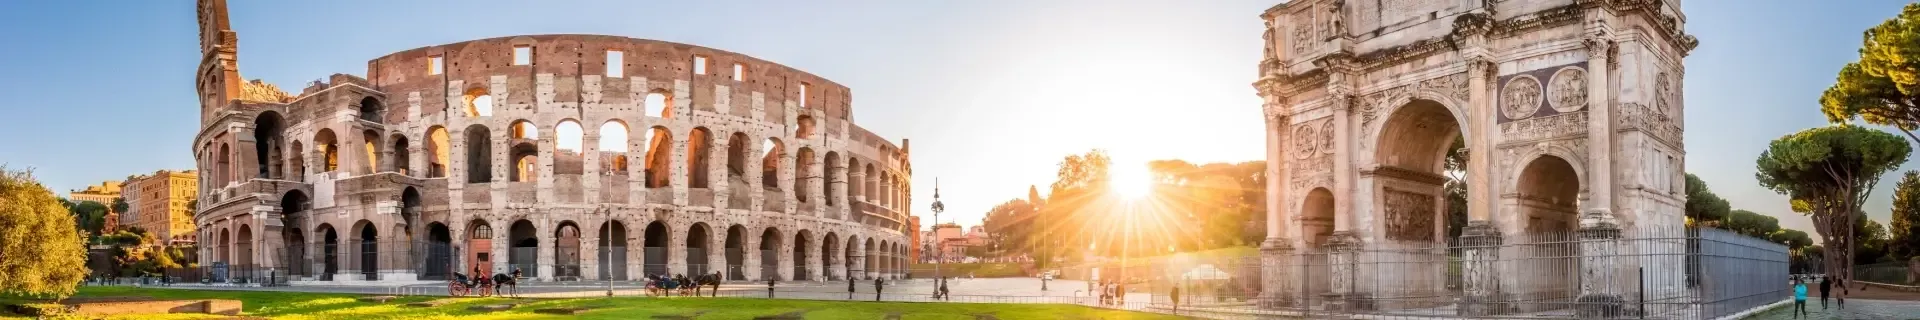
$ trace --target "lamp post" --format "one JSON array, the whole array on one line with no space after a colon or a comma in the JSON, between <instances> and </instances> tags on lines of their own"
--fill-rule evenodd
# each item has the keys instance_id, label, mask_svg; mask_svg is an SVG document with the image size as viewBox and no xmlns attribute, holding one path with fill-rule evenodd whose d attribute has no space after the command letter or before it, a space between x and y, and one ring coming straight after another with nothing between
<instances>
[{"instance_id":1,"label":"lamp post","mask_svg":"<svg viewBox=\"0 0 1920 320\"><path fill-rule=\"evenodd\" d=\"M940 200L938 181L936 176L936 183L934 199L931 205L931 210L933 214L932 228L936 250L935 257L935 265L934 280L939 281L941 279L941 265L943 258L944 249L942 245L944 240L938 233L939 224L938 221L938 215L944 211L944 205Z\"/></svg>"},{"instance_id":2,"label":"lamp post","mask_svg":"<svg viewBox=\"0 0 1920 320\"><path fill-rule=\"evenodd\" d=\"M614 220L611 216L611 209L607 204L605 199L601 199L599 205L602 216L606 220L603 223L603 236L600 238L609 243L601 248L603 258L600 261L605 267L600 268L607 285L606 295L610 297L614 296L614 285L612 280L613 276L612 268L613 264L610 257L614 242L611 238L611 228ZM603 190L611 190L611 182L612 174L603 170Z\"/></svg>"}]
</instances>

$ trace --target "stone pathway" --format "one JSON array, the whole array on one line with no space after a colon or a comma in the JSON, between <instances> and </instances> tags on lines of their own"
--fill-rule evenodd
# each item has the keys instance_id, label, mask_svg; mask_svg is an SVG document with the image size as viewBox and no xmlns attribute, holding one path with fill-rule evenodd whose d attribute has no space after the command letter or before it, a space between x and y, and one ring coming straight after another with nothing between
<instances>
[{"instance_id":1,"label":"stone pathway","mask_svg":"<svg viewBox=\"0 0 1920 320\"><path fill-rule=\"evenodd\" d=\"M1920 318L1920 302L1910 301L1904 301L1849 299L1844 308L1840 307L1836 301L1832 301L1823 309L1818 298L1810 298L1807 302L1807 315L1798 319L1814 319L1818 320L1833 319L1903 319ZM1793 305L1790 303L1782 307L1761 312L1747 318L1757 320L1788 319L1797 319L1793 313Z\"/></svg>"}]
</instances>

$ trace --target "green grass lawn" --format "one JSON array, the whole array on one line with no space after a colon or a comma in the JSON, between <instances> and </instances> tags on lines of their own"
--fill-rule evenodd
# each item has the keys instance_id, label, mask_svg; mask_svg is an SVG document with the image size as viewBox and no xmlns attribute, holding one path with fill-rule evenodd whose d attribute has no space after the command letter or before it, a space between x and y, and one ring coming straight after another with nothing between
<instances>
[{"instance_id":1,"label":"green grass lawn","mask_svg":"<svg viewBox=\"0 0 1920 320\"><path fill-rule=\"evenodd\" d=\"M896 314L902 319L975 319L977 315L988 314L1000 319L1183 319L1175 316L1100 309L1068 305L814 301L737 298L649 298L639 297L551 299L404 297L385 303L360 302L355 299L361 295L284 292L193 290L118 287L83 287L75 297L147 297L163 299L236 299L244 302L244 315L286 319L640 319L671 315L696 316L691 319L751 319L755 317L799 313L804 319L880 319ZM221 316L187 314L153 315L127 314L107 318L151 320L220 318ZM537 308L592 307L585 314L565 316L533 313ZM468 311L470 306L516 302L523 304L511 310L495 312ZM405 304L436 299L452 299L450 303L435 307L410 307ZM0 313L0 318L24 318L17 315Z\"/></svg>"}]
</instances>

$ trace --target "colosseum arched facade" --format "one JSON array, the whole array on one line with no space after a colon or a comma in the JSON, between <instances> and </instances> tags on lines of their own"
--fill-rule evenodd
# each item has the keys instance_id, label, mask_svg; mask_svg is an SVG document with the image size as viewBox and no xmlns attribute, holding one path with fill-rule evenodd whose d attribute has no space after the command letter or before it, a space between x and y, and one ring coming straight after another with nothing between
<instances>
[{"instance_id":1,"label":"colosseum arched facade","mask_svg":"<svg viewBox=\"0 0 1920 320\"><path fill-rule=\"evenodd\" d=\"M259 81L244 82L238 72L236 35L227 24L225 0L200 0L203 59L198 75L203 124L192 148L203 174L197 215L201 265L227 264L232 277L260 277L268 272L297 282L443 279L453 272L504 273L516 268L541 281L635 279L647 273L696 274L723 272L737 280L815 280L904 276L911 173L909 142L893 143L854 124L849 89L824 78L742 54L684 44L604 35L538 35L491 38L405 50L369 61L366 77L337 73L292 95Z\"/></svg>"}]
</instances>

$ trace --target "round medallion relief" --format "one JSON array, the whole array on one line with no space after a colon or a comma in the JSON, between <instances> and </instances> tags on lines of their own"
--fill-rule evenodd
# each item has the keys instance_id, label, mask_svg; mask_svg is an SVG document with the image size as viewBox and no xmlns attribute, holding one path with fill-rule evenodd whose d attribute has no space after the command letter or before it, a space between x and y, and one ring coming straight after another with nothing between
<instances>
[{"instance_id":1,"label":"round medallion relief","mask_svg":"<svg viewBox=\"0 0 1920 320\"><path fill-rule=\"evenodd\" d=\"M1520 75L1508 80L1506 84L1500 93L1500 102L1502 113L1512 120L1524 119L1536 114L1543 99L1542 85L1538 79L1530 75Z\"/></svg>"},{"instance_id":2,"label":"round medallion relief","mask_svg":"<svg viewBox=\"0 0 1920 320\"><path fill-rule=\"evenodd\" d=\"M1317 152L1316 148L1320 145L1320 137L1318 137L1319 132L1310 124L1296 125L1293 129L1293 134L1291 138L1293 143L1293 151L1296 158L1303 159L1309 158Z\"/></svg>"},{"instance_id":3,"label":"round medallion relief","mask_svg":"<svg viewBox=\"0 0 1920 320\"><path fill-rule=\"evenodd\" d=\"M1584 69L1574 67L1566 67L1556 72L1552 77L1547 88L1547 101L1554 110L1564 113L1582 110L1587 102L1587 82Z\"/></svg>"},{"instance_id":4,"label":"round medallion relief","mask_svg":"<svg viewBox=\"0 0 1920 320\"><path fill-rule=\"evenodd\" d=\"M1331 119L1323 123L1320 130L1321 131L1320 142L1321 146L1318 148L1324 153L1330 154L1336 150L1333 147L1334 129L1334 123Z\"/></svg>"}]
</instances>

